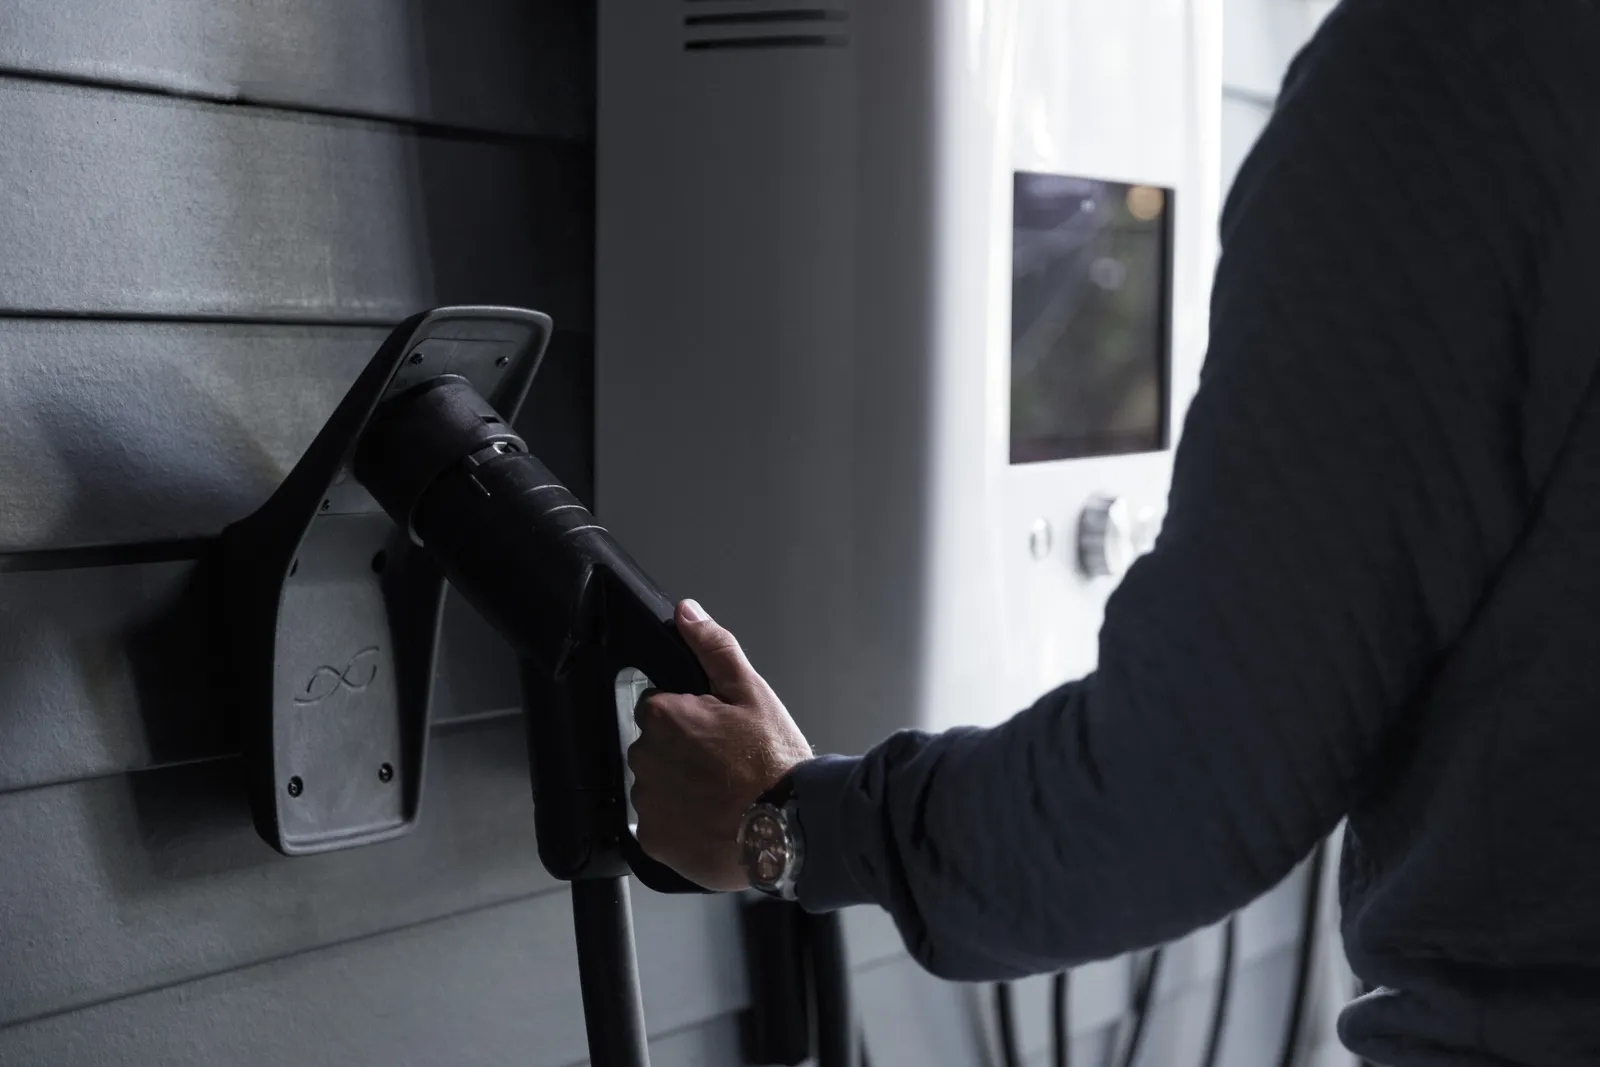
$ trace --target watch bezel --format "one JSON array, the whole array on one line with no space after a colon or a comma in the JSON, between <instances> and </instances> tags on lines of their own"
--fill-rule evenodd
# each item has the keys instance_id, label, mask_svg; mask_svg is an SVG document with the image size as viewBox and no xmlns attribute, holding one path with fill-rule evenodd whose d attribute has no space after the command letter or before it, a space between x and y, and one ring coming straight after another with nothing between
<instances>
[{"instance_id":1,"label":"watch bezel","mask_svg":"<svg viewBox=\"0 0 1600 1067\"><path fill-rule=\"evenodd\" d=\"M762 798L748 807L741 820L738 836L741 865L751 888L769 895L792 901L796 899L796 886L803 861L803 844L797 831L793 810L793 801L778 804ZM780 828L784 853L782 869L776 880L769 881L759 878L757 866L749 854L749 832L757 818L770 818Z\"/></svg>"}]
</instances>

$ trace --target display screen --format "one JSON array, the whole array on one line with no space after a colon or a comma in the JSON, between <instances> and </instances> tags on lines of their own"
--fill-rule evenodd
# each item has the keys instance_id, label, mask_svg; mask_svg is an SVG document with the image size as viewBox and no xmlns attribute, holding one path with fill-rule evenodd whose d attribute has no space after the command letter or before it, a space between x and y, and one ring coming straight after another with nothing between
<instances>
[{"instance_id":1,"label":"display screen","mask_svg":"<svg viewBox=\"0 0 1600 1067\"><path fill-rule=\"evenodd\" d=\"M1034 173L1017 173L1014 182L1010 460L1017 464L1161 450L1166 447L1171 249L1173 240L1171 191L1157 187Z\"/></svg>"}]
</instances>

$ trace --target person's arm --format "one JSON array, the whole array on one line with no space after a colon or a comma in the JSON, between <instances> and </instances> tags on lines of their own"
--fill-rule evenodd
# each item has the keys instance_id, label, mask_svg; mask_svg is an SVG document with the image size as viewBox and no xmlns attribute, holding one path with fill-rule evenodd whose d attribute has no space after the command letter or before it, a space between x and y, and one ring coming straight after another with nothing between
<instances>
[{"instance_id":1,"label":"person's arm","mask_svg":"<svg viewBox=\"0 0 1600 1067\"><path fill-rule=\"evenodd\" d=\"M1542 170L1516 109L1543 93L1514 25L1535 15L1500 4L1345 0L1295 64L1272 122L1239 176L1227 208L1206 368L1177 452L1168 516L1154 551L1135 565L1107 605L1097 670L997 728L898 734L862 758L824 757L794 770L807 856L799 897L812 910L875 901L890 911L918 961L938 976L975 981L1035 973L1166 941L1220 918L1277 884L1341 819L1381 765L1382 743L1424 689L1431 665L1460 634L1519 532L1531 490L1521 460L1522 343L1519 335L1559 174Z\"/></svg>"}]
</instances>

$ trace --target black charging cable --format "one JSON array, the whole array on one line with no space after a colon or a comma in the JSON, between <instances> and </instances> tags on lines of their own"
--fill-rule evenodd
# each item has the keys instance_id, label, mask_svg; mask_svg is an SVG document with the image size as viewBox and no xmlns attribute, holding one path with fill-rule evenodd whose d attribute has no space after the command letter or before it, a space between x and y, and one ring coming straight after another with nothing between
<instances>
[{"instance_id":1,"label":"black charging cable","mask_svg":"<svg viewBox=\"0 0 1600 1067\"><path fill-rule=\"evenodd\" d=\"M1063 970L1055 974L1052 981L1052 1067L1070 1067L1071 1054L1070 1011L1070 971Z\"/></svg>"},{"instance_id":2,"label":"black charging cable","mask_svg":"<svg viewBox=\"0 0 1600 1067\"><path fill-rule=\"evenodd\" d=\"M1229 917L1221 929L1222 954L1216 985L1211 1021L1201 1067L1217 1067L1223 1039L1228 1019L1236 966L1238 934L1236 917Z\"/></svg>"},{"instance_id":3,"label":"black charging cable","mask_svg":"<svg viewBox=\"0 0 1600 1067\"><path fill-rule=\"evenodd\" d=\"M1200 1067L1217 1067L1227 1025L1237 968L1238 928L1237 916L1230 916L1220 928L1221 956L1208 1032ZM1164 958L1164 948L1156 948L1144 960L1137 979L1131 1010L1132 1021L1128 1039L1116 1063L1117 1067L1135 1067L1154 1004L1155 990ZM1064 970L1053 975L1051 989L1052 1067L1071 1067L1070 1000L1071 972ZM993 990L1002 1065L1006 1067L1020 1067L1023 1061L1016 1035L1014 987L1009 983L998 983ZM1291 1021L1292 1031L1286 1039L1296 1045L1309 984L1310 964L1303 948L1301 970L1296 987L1296 1014ZM1308 907L1314 914L1320 906L1320 897ZM1293 1067L1292 1058L1280 1067Z\"/></svg>"},{"instance_id":4,"label":"black charging cable","mask_svg":"<svg viewBox=\"0 0 1600 1067\"><path fill-rule=\"evenodd\" d=\"M809 944L815 1024L815 1067L860 1067L865 1046L864 1032L856 1021L851 986L851 977L841 918L838 911L802 917L809 927Z\"/></svg>"},{"instance_id":5,"label":"black charging cable","mask_svg":"<svg viewBox=\"0 0 1600 1067\"><path fill-rule=\"evenodd\" d=\"M1023 1061L1017 1039L1014 996L1014 988L1011 982L1000 982L993 987L993 996L997 1025L999 1050L1003 1067L1022 1067Z\"/></svg>"},{"instance_id":6,"label":"black charging cable","mask_svg":"<svg viewBox=\"0 0 1600 1067\"><path fill-rule=\"evenodd\" d=\"M1136 982L1131 1012L1132 1019L1128 1038L1119 1057L1114 1060L1117 1067L1134 1067L1140 1051L1153 1007L1154 996L1163 963L1165 951L1164 947L1158 947L1149 952L1144 958Z\"/></svg>"},{"instance_id":7,"label":"black charging cable","mask_svg":"<svg viewBox=\"0 0 1600 1067\"><path fill-rule=\"evenodd\" d=\"M1052 1067L1070 1067L1070 973L1064 970L1053 975L1051 992ZM1001 1061L1004 1067L1021 1067L1023 1060L1016 1030L1015 993L1012 983L1000 983L995 986L994 996Z\"/></svg>"},{"instance_id":8,"label":"black charging cable","mask_svg":"<svg viewBox=\"0 0 1600 1067\"><path fill-rule=\"evenodd\" d=\"M1308 865L1306 886L1303 898L1302 922L1296 956L1296 970L1289 1008L1289 1014L1278 1060L1279 1067L1294 1067L1298 1061L1305 1020L1309 1005L1318 937L1324 875L1328 846L1326 840L1317 846Z\"/></svg>"}]
</instances>

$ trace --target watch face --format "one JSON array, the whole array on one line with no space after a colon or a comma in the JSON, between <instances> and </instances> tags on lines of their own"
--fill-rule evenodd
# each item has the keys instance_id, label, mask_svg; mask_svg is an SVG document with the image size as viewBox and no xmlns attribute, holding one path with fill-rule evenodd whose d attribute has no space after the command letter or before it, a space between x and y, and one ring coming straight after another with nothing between
<instances>
[{"instance_id":1,"label":"watch face","mask_svg":"<svg viewBox=\"0 0 1600 1067\"><path fill-rule=\"evenodd\" d=\"M777 811L769 807L757 807L749 813L741 830L740 842L743 865L752 883L757 886L775 886L783 879L789 866L790 849L783 821Z\"/></svg>"}]
</instances>

